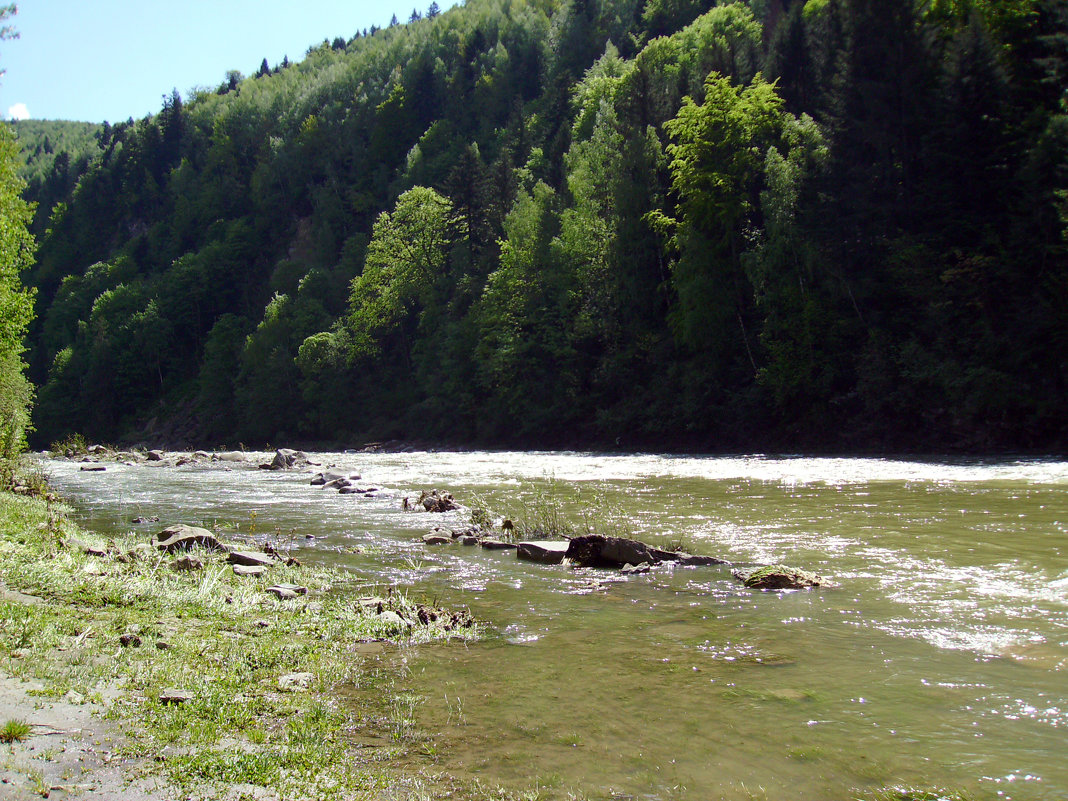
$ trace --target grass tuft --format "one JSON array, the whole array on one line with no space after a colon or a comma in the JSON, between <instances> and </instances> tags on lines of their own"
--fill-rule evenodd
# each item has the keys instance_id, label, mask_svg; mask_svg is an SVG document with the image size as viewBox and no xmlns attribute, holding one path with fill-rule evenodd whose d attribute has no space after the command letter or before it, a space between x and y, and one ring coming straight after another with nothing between
<instances>
[{"instance_id":1,"label":"grass tuft","mask_svg":"<svg viewBox=\"0 0 1068 801\"><path fill-rule=\"evenodd\" d=\"M0 742L8 744L23 740L28 737L31 732L32 727L24 721L19 719L9 719L0 729Z\"/></svg>"}]
</instances>

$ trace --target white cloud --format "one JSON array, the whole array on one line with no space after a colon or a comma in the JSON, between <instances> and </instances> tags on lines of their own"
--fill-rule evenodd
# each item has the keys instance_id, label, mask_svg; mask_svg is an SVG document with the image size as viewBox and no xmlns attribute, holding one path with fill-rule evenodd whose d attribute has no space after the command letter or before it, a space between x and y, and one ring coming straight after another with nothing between
<instances>
[{"instance_id":1,"label":"white cloud","mask_svg":"<svg viewBox=\"0 0 1068 801\"><path fill-rule=\"evenodd\" d=\"M25 103L17 103L8 108L7 114L9 119L16 120L24 120L30 118L30 113Z\"/></svg>"}]
</instances>

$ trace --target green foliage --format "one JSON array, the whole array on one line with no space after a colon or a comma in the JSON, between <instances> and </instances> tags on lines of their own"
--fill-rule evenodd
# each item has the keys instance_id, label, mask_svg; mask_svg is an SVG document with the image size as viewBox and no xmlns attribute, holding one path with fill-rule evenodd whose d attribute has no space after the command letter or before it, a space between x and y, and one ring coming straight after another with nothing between
<instances>
[{"instance_id":1,"label":"green foliage","mask_svg":"<svg viewBox=\"0 0 1068 801\"><path fill-rule=\"evenodd\" d=\"M36 244L28 229L34 208L19 196L24 185L17 175L16 149L12 134L6 126L0 126L0 461L11 462L24 447L26 432L30 429L29 413L33 395L32 388L24 374L25 365L22 359L25 335L33 316L34 293L24 288L21 282L21 273L32 264Z\"/></svg>"},{"instance_id":2,"label":"green foliage","mask_svg":"<svg viewBox=\"0 0 1068 801\"><path fill-rule=\"evenodd\" d=\"M40 120L21 120L9 123L14 132L18 144L21 164L19 170L20 177L29 184L43 184L54 173L62 173L81 163L86 164L101 154L99 145L103 127L97 123Z\"/></svg>"},{"instance_id":3,"label":"green foliage","mask_svg":"<svg viewBox=\"0 0 1068 801\"><path fill-rule=\"evenodd\" d=\"M77 428L109 438L152 416L156 404L196 398L201 437L223 438L422 436L546 445L582 442L696 448L1053 448L1065 442L1068 246L1065 5L1047 0L899 3L864 0L707 3L700 0L472 0L462 7L313 47L302 61L245 78L235 73L215 90L167 96L158 115L99 128L94 151L78 127L25 127L26 146L47 134L55 161L46 167L43 137L27 197L38 202L39 259L26 277L38 290L40 321L31 331L30 373L41 386L35 420L45 442Z\"/></svg>"},{"instance_id":4,"label":"green foliage","mask_svg":"<svg viewBox=\"0 0 1068 801\"><path fill-rule=\"evenodd\" d=\"M447 275L446 260L449 243L449 223L452 207L450 201L431 189L416 186L399 197L392 213L383 212L375 222L371 241L368 247L363 274L353 281L348 322L356 355L378 355L386 341L396 342L401 356L406 360L410 357L409 339L414 332L410 320L414 320L414 326L427 325L437 316Z\"/></svg>"}]
</instances>

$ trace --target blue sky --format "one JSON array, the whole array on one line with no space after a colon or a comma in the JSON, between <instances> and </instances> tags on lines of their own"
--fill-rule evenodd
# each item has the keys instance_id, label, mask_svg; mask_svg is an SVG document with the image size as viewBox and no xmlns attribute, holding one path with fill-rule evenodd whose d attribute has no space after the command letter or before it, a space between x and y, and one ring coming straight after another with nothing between
<instances>
[{"instance_id":1,"label":"blue sky","mask_svg":"<svg viewBox=\"0 0 1068 801\"><path fill-rule=\"evenodd\" d=\"M21 38L0 43L0 68L7 70L0 82L0 116L115 122L159 111L163 96L175 88L185 97L193 87L216 87L231 68L251 75L266 57L272 67L288 55L291 62L301 60L309 46L340 36L347 39L363 28L386 25L394 12L403 23L415 7L424 14L431 0L380 2L366 0L193 0L165 3L154 0L20 0L18 13L12 20ZM455 4L454 0L437 0L442 10Z\"/></svg>"}]
</instances>

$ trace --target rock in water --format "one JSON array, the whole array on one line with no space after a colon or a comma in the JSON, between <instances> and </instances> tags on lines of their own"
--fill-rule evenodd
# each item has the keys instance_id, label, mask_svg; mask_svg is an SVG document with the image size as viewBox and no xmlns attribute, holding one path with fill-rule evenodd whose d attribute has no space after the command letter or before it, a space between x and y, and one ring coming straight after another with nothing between
<instances>
[{"instance_id":1,"label":"rock in water","mask_svg":"<svg viewBox=\"0 0 1068 801\"><path fill-rule=\"evenodd\" d=\"M569 544L568 540L546 540L544 541L530 541L517 543L517 558L544 564L561 564L568 551Z\"/></svg>"},{"instance_id":2,"label":"rock in water","mask_svg":"<svg viewBox=\"0 0 1068 801\"><path fill-rule=\"evenodd\" d=\"M746 587L758 589L801 589L821 586L826 583L821 576L805 571L780 564L776 564L759 568L749 573L737 570L732 575L743 583Z\"/></svg>"},{"instance_id":3,"label":"rock in water","mask_svg":"<svg viewBox=\"0 0 1068 801\"><path fill-rule=\"evenodd\" d=\"M442 513L455 510L459 508L453 497L450 493L433 490L429 492L425 491L421 492L418 503L428 512Z\"/></svg>"},{"instance_id":4,"label":"rock in water","mask_svg":"<svg viewBox=\"0 0 1068 801\"><path fill-rule=\"evenodd\" d=\"M283 448L277 450L273 460L266 468L272 470L283 470L292 468L298 464L307 462L306 454L302 452L289 449Z\"/></svg>"},{"instance_id":5,"label":"rock in water","mask_svg":"<svg viewBox=\"0 0 1068 801\"><path fill-rule=\"evenodd\" d=\"M576 537L571 540L566 556L572 563L586 567L613 567L620 568L627 564L636 565L644 563L655 565L665 561L674 561L678 559L678 554L654 548L642 542L615 537L594 534Z\"/></svg>"}]
</instances>

